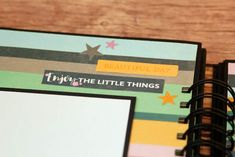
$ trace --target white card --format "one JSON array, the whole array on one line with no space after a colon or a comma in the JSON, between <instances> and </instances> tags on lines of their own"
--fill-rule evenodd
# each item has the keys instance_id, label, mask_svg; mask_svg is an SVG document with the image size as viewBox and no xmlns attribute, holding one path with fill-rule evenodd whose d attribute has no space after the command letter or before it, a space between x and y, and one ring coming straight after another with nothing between
<instances>
[{"instance_id":1,"label":"white card","mask_svg":"<svg viewBox=\"0 0 235 157\"><path fill-rule=\"evenodd\" d=\"M31 93L7 91L0 91L0 156L5 157L88 157L122 157L124 153L125 148L128 143L126 143L126 138L130 124L133 105L133 99L124 99L101 97L79 96Z\"/></svg>"}]
</instances>

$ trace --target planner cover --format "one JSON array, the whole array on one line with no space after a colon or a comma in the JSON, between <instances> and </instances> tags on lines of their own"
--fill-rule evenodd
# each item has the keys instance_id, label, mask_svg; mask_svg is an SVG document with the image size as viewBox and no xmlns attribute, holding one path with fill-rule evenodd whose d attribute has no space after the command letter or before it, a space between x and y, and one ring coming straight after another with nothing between
<instances>
[{"instance_id":1,"label":"planner cover","mask_svg":"<svg viewBox=\"0 0 235 157\"><path fill-rule=\"evenodd\" d=\"M62 91L99 94L131 96L136 97L136 105L132 129L128 157L155 157L156 155L160 157L173 157L175 150L181 148L186 145L186 141L177 140L175 135L179 132L184 132L188 127L188 125L178 123L178 116L185 116L189 114L189 109L180 109L179 105L181 101L188 101L192 95L181 93L181 87L188 86L203 77L204 71L205 58L200 43L194 42L167 40L139 39L115 37L69 34L41 32L18 30L0 29L0 87L43 90Z\"/></svg>"}]
</instances>

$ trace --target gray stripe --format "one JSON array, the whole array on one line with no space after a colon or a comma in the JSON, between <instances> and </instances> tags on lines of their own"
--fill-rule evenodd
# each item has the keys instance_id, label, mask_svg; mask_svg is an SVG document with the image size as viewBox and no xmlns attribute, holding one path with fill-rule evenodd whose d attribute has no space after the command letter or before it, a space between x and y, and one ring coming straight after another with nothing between
<instances>
[{"instance_id":1,"label":"gray stripe","mask_svg":"<svg viewBox=\"0 0 235 157\"><path fill-rule=\"evenodd\" d=\"M235 157L235 151L232 151L232 156Z\"/></svg>"},{"instance_id":2,"label":"gray stripe","mask_svg":"<svg viewBox=\"0 0 235 157\"><path fill-rule=\"evenodd\" d=\"M106 75L98 75L82 73L78 73L66 72L56 71L46 70L43 77L42 84L57 85L74 87L81 88L79 87L88 88L103 89L116 90L133 91L142 92L161 93L163 92L164 80L160 79L154 79L127 77L122 77Z\"/></svg>"},{"instance_id":3,"label":"gray stripe","mask_svg":"<svg viewBox=\"0 0 235 157\"><path fill-rule=\"evenodd\" d=\"M184 61L174 60L162 59L142 58L136 57L120 56L106 55L98 56L94 56L90 61L88 56L80 53L69 52L55 51L48 50L30 49L24 48L4 47L0 47L0 56L16 57L25 58L35 59L44 60L58 61L69 62L83 63L90 64L97 64L98 59L114 60L119 61L140 62L145 63L166 64L177 65L179 66L179 70L189 71L193 71L195 66L195 61Z\"/></svg>"},{"instance_id":4,"label":"gray stripe","mask_svg":"<svg viewBox=\"0 0 235 157\"><path fill-rule=\"evenodd\" d=\"M235 75L228 75L228 82L230 86L235 87Z\"/></svg>"}]
</instances>

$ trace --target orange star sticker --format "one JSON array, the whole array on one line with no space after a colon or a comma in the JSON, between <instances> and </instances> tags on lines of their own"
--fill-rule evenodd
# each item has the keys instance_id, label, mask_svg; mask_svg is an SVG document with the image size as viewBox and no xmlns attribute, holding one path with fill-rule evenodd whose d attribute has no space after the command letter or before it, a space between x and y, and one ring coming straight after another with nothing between
<instances>
[{"instance_id":1,"label":"orange star sticker","mask_svg":"<svg viewBox=\"0 0 235 157\"><path fill-rule=\"evenodd\" d=\"M162 104L164 105L168 103L170 104L174 104L174 99L178 96L176 95L169 95L171 94L167 91L165 95L164 96L160 96L160 97L162 100Z\"/></svg>"},{"instance_id":2,"label":"orange star sticker","mask_svg":"<svg viewBox=\"0 0 235 157\"><path fill-rule=\"evenodd\" d=\"M228 98L231 102L235 101L233 99L233 97L230 97Z\"/></svg>"}]
</instances>

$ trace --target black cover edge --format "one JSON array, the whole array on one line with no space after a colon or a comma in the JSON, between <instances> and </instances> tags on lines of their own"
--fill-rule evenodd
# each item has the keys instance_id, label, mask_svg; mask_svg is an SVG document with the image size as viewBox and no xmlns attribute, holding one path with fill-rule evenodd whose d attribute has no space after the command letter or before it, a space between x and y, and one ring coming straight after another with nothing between
<instances>
[{"instance_id":1,"label":"black cover edge","mask_svg":"<svg viewBox=\"0 0 235 157\"><path fill-rule=\"evenodd\" d=\"M197 82L202 79L205 79L205 75L206 61L206 50L205 48L201 48L201 44L200 47L198 50L196 61L195 72L194 77L194 81L193 83ZM198 139L199 137L200 139L200 132L198 131L199 132L195 132L195 136L194 135L192 134L189 135L187 140L187 144L192 142L193 141ZM196 155L197 155L198 151L199 153L200 151L198 147L195 151L191 150L187 150L186 155L186 157L192 157ZM192 112L196 110L202 106L202 101L200 101L196 104L192 104L190 108L190 112ZM199 94L204 92L204 88L202 87L201 87L197 89L199 90L194 90L192 94L192 98L193 97ZM195 125L195 121L194 119L190 119L189 124L189 128ZM202 117L200 116L196 118L196 124L201 123L202 119ZM195 138L194 140L194 136Z\"/></svg>"},{"instance_id":2,"label":"black cover edge","mask_svg":"<svg viewBox=\"0 0 235 157\"><path fill-rule=\"evenodd\" d=\"M227 82L228 74L228 69L227 65L229 65L225 62L221 63L216 64L218 65L214 65L213 72L213 78L216 79ZM222 145L226 146L226 136L212 131L211 136L211 140L220 142ZM225 131L226 129L226 122L216 116L212 116L212 120L211 122L216 125L222 126ZM217 100L213 99L212 102L212 108L214 108L219 109L223 111L227 111L227 107ZM224 88L219 86L213 85L213 93L218 93L226 97L227 97L227 92ZM211 151L211 155L221 157L225 157L226 155L225 153L215 149L212 149Z\"/></svg>"}]
</instances>

